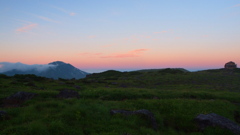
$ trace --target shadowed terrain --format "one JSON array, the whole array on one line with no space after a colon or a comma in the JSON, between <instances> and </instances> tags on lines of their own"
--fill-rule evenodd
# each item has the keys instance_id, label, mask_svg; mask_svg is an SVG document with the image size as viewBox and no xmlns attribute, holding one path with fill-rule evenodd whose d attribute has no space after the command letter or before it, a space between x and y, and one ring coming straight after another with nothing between
<instances>
[{"instance_id":1,"label":"shadowed terrain","mask_svg":"<svg viewBox=\"0 0 240 135\"><path fill-rule=\"evenodd\" d=\"M147 70L142 70L130 72L122 72L111 70L100 73L92 74L83 79L60 79L56 80L32 75L17 75L10 77L4 75L0 75L0 97L1 101L0 116L0 134L14 134L21 135L42 134L46 135L55 134L74 134L78 135L99 134L136 135L176 134L205 135L220 134L218 135L234 134L234 132L220 126L211 126L207 127L202 130L194 120L199 114L207 114L214 113L226 118L238 125L240 121L240 70L236 69L232 70L218 69L195 72L189 72L183 69L169 69ZM114 111L119 113L112 115L110 114ZM152 120L158 126L153 126ZM23 98L27 94L29 98ZM18 101L17 103L10 101Z\"/></svg>"}]
</instances>

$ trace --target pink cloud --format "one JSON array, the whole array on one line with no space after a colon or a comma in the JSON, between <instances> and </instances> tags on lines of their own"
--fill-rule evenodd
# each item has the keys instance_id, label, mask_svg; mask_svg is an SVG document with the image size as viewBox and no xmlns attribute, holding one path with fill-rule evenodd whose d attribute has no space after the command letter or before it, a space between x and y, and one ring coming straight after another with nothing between
<instances>
[{"instance_id":1,"label":"pink cloud","mask_svg":"<svg viewBox=\"0 0 240 135\"><path fill-rule=\"evenodd\" d=\"M139 57L140 55L141 54L148 50L149 49L135 49L137 50L133 50L126 53L119 53L103 56L100 57L102 58L124 58L135 57Z\"/></svg>"},{"instance_id":2,"label":"pink cloud","mask_svg":"<svg viewBox=\"0 0 240 135\"><path fill-rule=\"evenodd\" d=\"M71 16L75 16L77 14L73 12L72 12L68 14Z\"/></svg>"},{"instance_id":3,"label":"pink cloud","mask_svg":"<svg viewBox=\"0 0 240 135\"><path fill-rule=\"evenodd\" d=\"M91 53L87 52L79 53L79 55L87 57L91 57L106 58L126 58L135 57L139 57L145 52L149 50L147 49L135 49L137 50L133 50L125 53L115 53L107 55L105 55L102 53L96 52L98 53Z\"/></svg>"},{"instance_id":4,"label":"pink cloud","mask_svg":"<svg viewBox=\"0 0 240 135\"><path fill-rule=\"evenodd\" d=\"M38 26L38 24L30 24L23 27L21 27L15 30L18 32L27 32Z\"/></svg>"},{"instance_id":5,"label":"pink cloud","mask_svg":"<svg viewBox=\"0 0 240 135\"><path fill-rule=\"evenodd\" d=\"M142 53L148 50L149 49L137 49L129 52L133 53Z\"/></svg>"}]
</instances>

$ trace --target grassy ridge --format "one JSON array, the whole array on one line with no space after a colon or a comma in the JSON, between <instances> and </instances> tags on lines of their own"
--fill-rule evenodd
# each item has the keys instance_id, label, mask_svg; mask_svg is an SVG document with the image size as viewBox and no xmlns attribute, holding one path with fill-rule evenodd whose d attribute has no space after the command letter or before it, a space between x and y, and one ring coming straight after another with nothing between
<instances>
[{"instance_id":1,"label":"grassy ridge","mask_svg":"<svg viewBox=\"0 0 240 135\"><path fill-rule=\"evenodd\" d=\"M221 71L217 72L194 72L196 73L174 71L168 70L164 72L163 71L153 70L154 71L134 72L125 72L109 71L99 74L95 74L84 79L76 80L66 80L62 79L56 80L49 79L28 75L19 75L12 77L0 76L0 98L4 98L19 91L23 91L37 93L38 96L24 103L22 107L14 108L0 108L0 110L5 110L9 117L0 119L0 134L33 135L31 134L42 135L55 134L62 135L66 134L81 135L104 134L108 135L112 134L121 135L141 135L172 134L207 135L218 134L220 135L233 134L227 130L216 127L209 127L203 131L199 131L193 119L199 114L216 113L232 120L236 122L240 122L240 92L240 80L239 73L233 73L229 74ZM149 121L142 117L138 116L110 115L110 109L123 109L132 111L142 109L146 109L154 113L159 126L158 131L153 130ZM72 89L78 92L82 98L79 99L59 99L54 97L63 89Z\"/></svg>"}]
</instances>

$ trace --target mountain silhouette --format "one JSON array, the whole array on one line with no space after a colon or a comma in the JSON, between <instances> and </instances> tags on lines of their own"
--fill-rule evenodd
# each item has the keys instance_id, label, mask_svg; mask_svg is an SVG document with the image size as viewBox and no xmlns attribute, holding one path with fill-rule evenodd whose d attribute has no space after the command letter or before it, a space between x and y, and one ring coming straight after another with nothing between
<instances>
[{"instance_id":1,"label":"mountain silhouette","mask_svg":"<svg viewBox=\"0 0 240 135\"><path fill-rule=\"evenodd\" d=\"M65 79L74 79L72 78L78 79L85 78L88 73L81 70L71 65L72 64L65 63L61 61L56 61L48 64L48 65L52 65L47 68L47 69L40 71L37 69L32 69L26 70L24 71L15 69L11 70L10 70L6 72L0 73L2 74L9 75L7 76L12 76L16 74L33 74L39 76L56 79L60 78Z\"/></svg>"}]
</instances>

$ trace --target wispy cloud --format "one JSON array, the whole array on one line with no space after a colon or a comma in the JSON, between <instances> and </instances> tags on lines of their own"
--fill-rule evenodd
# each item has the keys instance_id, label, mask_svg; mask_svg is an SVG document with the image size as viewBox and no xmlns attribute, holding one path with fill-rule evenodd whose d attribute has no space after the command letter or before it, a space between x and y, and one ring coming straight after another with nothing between
<instances>
[{"instance_id":1,"label":"wispy cloud","mask_svg":"<svg viewBox=\"0 0 240 135\"><path fill-rule=\"evenodd\" d=\"M50 22L59 23L59 22L54 20L47 17L41 16L37 16L38 18L43 20L46 21Z\"/></svg>"},{"instance_id":2,"label":"wispy cloud","mask_svg":"<svg viewBox=\"0 0 240 135\"><path fill-rule=\"evenodd\" d=\"M236 4L238 5L234 5L233 7L240 7L240 4Z\"/></svg>"},{"instance_id":3,"label":"wispy cloud","mask_svg":"<svg viewBox=\"0 0 240 135\"><path fill-rule=\"evenodd\" d=\"M142 53L146 51L148 51L148 49L137 49L129 52L136 53Z\"/></svg>"},{"instance_id":4,"label":"wispy cloud","mask_svg":"<svg viewBox=\"0 0 240 135\"><path fill-rule=\"evenodd\" d=\"M75 16L77 14L73 12L72 12L68 14L71 16Z\"/></svg>"},{"instance_id":5,"label":"wispy cloud","mask_svg":"<svg viewBox=\"0 0 240 135\"><path fill-rule=\"evenodd\" d=\"M126 58L135 57L139 57L147 51L149 50L147 49L135 49L137 50L133 50L125 53L118 53L106 54L97 52L93 53L95 52L87 52L79 53L78 55L90 58L96 57L94 58Z\"/></svg>"},{"instance_id":6,"label":"wispy cloud","mask_svg":"<svg viewBox=\"0 0 240 135\"><path fill-rule=\"evenodd\" d=\"M130 51L126 53L117 53L109 55L101 56L101 58L123 58L136 57L140 57L141 55L142 54L149 49L135 49L137 50Z\"/></svg>"},{"instance_id":7,"label":"wispy cloud","mask_svg":"<svg viewBox=\"0 0 240 135\"><path fill-rule=\"evenodd\" d=\"M58 10L71 16L75 16L77 14L75 12L71 12L63 8L58 7L54 6L50 6Z\"/></svg>"},{"instance_id":8,"label":"wispy cloud","mask_svg":"<svg viewBox=\"0 0 240 135\"><path fill-rule=\"evenodd\" d=\"M29 24L22 27L16 29L16 32L27 32L37 27L39 25L35 23L31 23L33 24Z\"/></svg>"}]
</instances>

